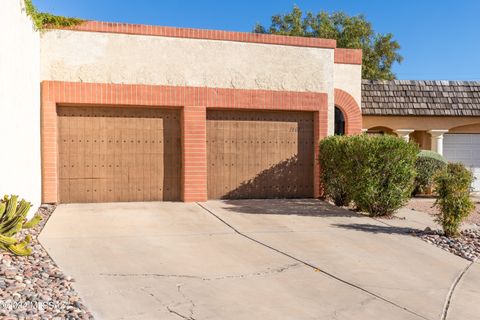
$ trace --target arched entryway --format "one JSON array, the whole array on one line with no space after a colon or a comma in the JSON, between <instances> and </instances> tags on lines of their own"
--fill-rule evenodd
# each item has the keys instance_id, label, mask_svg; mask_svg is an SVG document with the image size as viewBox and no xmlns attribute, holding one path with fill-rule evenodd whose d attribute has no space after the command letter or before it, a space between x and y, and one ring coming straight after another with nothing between
<instances>
[{"instance_id":1,"label":"arched entryway","mask_svg":"<svg viewBox=\"0 0 480 320\"><path fill-rule=\"evenodd\" d=\"M391 135L396 135L393 129L387 127L381 126L378 126L370 128L366 131L367 134L376 135L386 135L384 134Z\"/></svg>"},{"instance_id":2,"label":"arched entryway","mask_svg":"<svg viewBox=\"0 0 480 320\"><path fill-rule=\"evenodd\" d=\"M335 134L337 134L337 128L338 131L348 135L353 134L357 134L361 133L362 129L362 120L361 109L353 97L348 93L340 89L335 89ZM337 125L337 119L338 121L338 128Z\"/></svg>"},{"instance_id":3,"label":"arched entryway","mask_svg":"<svg viewBox=\"0 0 480 320\"><path fill-rule=\"evenodd\" d=\"M334 134L337 135L345 135L345 124L346 124L345 120L345 116L342 111L339 107L335 106L334 125Z\"/></svg>"}]
</instances>

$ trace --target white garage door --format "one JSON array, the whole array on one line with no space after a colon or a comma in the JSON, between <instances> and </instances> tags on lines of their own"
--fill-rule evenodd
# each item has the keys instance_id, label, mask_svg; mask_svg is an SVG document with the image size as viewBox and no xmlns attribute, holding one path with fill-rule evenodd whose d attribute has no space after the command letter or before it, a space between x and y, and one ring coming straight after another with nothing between
<instances>
[{"instance_id":1,"label":"white garage door","mask_svg":"<svg viewBox=\"0 0 480 320\"><path fill-rule=\"evenodd\" d=\"M471 169L475 178L473 185L474 191L480 191L480 134L444 134L444 157L451 162L461 162Z\"/></svg>"}]
</instances>

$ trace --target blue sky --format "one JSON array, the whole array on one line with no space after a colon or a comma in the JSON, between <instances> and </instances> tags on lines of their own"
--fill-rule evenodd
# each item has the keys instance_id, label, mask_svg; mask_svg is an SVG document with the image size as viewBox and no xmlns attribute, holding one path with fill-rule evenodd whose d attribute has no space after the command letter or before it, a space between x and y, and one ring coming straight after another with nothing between
<instances>
[{"instance_id":1,"label":"blue sky","mask_svg":"<svg viewBox=\"0 0 480 320\"><path fill-rule=\"evenodd\" d=\"M148 24L183 27L240 31L251 31L257 21L268 26L271 15L290 11L294 4L306 11L344 11L350 15L363 14L372 22L376 32L393 33L402 46L401 53L404 57L404 62L400 65L396 65L394 69L399 79L476 80L480 80L480 20L478 16L480 9L480 0L399 0L395 1L385 0L301 0L294 1L282 0L242 0L238 1L218 0L167 0L33 0L40 10L62 15L74 16L95 20Z\"/></svg>"}]
</instances>

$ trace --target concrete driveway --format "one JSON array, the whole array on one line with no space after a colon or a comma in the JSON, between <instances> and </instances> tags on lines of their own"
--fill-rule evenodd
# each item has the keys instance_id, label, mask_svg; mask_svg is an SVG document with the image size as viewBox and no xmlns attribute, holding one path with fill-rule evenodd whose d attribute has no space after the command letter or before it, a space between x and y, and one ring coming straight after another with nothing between
<instances>
[{"instance_id":1,"label":"concrete driveway","mask_svg":"<svg viewBox=\"0 0 480 320\"><path fill-rule=\"evenodd\" d=\"M133 203L62 205L57 208L40 236L40 241L63 270L76 279L76 288L97 319L353 319L478 319L480 312L480 264L468 262L405 233L411 230L408 220L396 220L387 224L337 208L316 200L242 200L238 201L211 201L201 204L167 203Z\"/></svg>"}]
</instances>

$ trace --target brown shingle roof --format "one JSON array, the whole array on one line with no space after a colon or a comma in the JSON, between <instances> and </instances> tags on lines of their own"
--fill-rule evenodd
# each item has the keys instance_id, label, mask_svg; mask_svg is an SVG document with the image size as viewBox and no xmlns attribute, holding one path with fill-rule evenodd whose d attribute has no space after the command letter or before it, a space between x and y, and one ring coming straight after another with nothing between
<instances>
[{"instance_id":1,"label":"brown shingle roof","mask_svg":"<svg viewBox=\"0 0 480 320\"><path fill-rule=\"evenodd\" d=\"M362 80L362 115L420 116L480 116L480 82L460 81L426 81L404 80L382 81Z\"/></svg>"}]
</instances>

